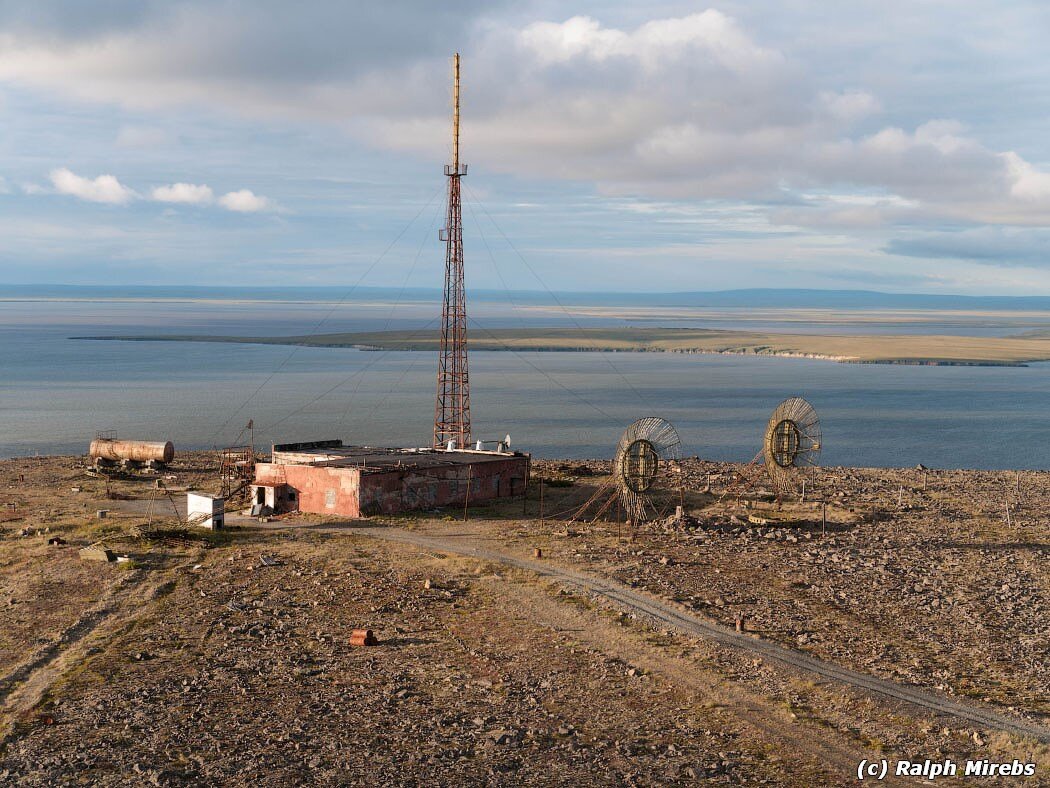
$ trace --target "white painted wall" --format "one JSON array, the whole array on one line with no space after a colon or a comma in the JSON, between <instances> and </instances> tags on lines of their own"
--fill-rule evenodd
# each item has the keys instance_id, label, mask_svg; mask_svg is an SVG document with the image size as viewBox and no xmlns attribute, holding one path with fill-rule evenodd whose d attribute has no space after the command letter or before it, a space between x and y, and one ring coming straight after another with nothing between
<instances>
[{"instance_id":1,"label":"white painted wall","mask_svg":"<svg viewBox=\"0 0 1050 788\"><path fill-rule=\"evenodd\" d=\"M194 525L210 529L216 529L224 527L224 500L220 497L215 497L203 494L188 492L187 497L187 519L192 522L200 518Z\"/></svg>"}]
</instances>

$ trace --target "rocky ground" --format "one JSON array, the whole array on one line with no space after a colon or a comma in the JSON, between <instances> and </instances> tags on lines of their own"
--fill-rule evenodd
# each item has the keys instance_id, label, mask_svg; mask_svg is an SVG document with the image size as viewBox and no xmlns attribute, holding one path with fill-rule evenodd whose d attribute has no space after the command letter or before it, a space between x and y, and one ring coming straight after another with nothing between
<instances>
[{"instance_id":1,"label":"rocky ground","mask_svg":"<svg viewBox=\"0 0 1050 788\"><path fill-rule=\"evenodd\" d=\"M733 487L735 468L717 463L687 462L683 487L689 491L712 489L711 495L690 496L686 510L697 518L684 529L649 527L630 544L617 539L611 528L574 523L570 539L562 522L547 523L543 531L553 554L676 601L730 625L742 616L752 631L855 669L999 705L1012 712L1050 718L1050 474L854 469L810 471L805 505L794 496L777 506L763 490L761 476L749 485ZM551 510L563 509L574 500L572 487L552 487L546 497ZM555 479L566 478L565 463L538 464L537 472ZM602 465L586 464L579 482L591 486ZM752 524L748 520L784 519L785 526ZM827 527L823 527L823 502L827 502ZM734 494L718 500L727 486ZM530 542L540 535L530 527Z\"/></svg>"},{"instance_id":2,"label":"rocky ground","mask_svg":"<svg viewBox=\"0 0 1050 788\"><path fill-rule=\"evenodd\" d=\"M852 784L858 759L909 755L1035 759L1046 777L1047 750L1039 744L929 715L778 668L740 652L662 631L647 621L526 573L448 554L386 544L304 517L149 543L127 536L151 507L159 524L174 524L169 504L150 477L109 483L86 477L79 457L0 462L0 698L3 702L0 784L506 784L757 784L806 786ZM1044 721L1050 714L1047 670L1048 475L936 473L912 471L836 470L811 477L805 503L787 502L778 510L755 482L734 486L739 467L689 461L684 468L684 521L648 526L628 541L626 528L547 516L580 504L603 483L602 463L539 463L534 471L546 480L541 521L537 484L524 512L521 501L473 510L467 524L442 513L377 520L393 527L470 536L516 553L609 576L727 624L743 617L747 630L844 665ZM214 479L211 457L199 454L169 469L168 486L207 485ZM129 561L106 563L80 560L77 549L103 538ZM379 646L351 646L349 633L360 626L374 629ZM831 501L825 528L815 499Z\"/></svg>"}]
</instances>

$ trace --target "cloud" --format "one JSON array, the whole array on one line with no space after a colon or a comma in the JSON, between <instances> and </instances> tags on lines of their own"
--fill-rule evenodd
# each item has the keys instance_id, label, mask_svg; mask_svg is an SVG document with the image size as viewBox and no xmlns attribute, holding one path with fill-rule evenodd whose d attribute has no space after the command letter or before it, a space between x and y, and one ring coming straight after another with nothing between
<instances>
[{"instance_id":1,"label":"cloud","mask_svg":"<svg viewBox=\"0 0 1050 788\"><path fill-rule=\"evenodd\" d=\"M137 196L135 192L122 184L112 175L101 175L93 179L81 177L66 168L57 168L50 172L49 177L57 193L73 196L86 201L111 204L125 204Z\"/></svg>"},{"instance_id":2,"label":"cloud","mask_svg":"<svg viewBox=\"0 0 1050 788\"><path fill-rule=\"evenodd\" d=\"M0 195L10 194L12 190L6 179L2 176L0 176Z\"/></svg>"},{"instance_id":3,"label":"cloud","mask_svg":"<svg viewBox=\"0 0 1050 788\"><path fill-rule=\"evenodd\" d=\"M227 192L216 200L213 191L207 184L180 183L155 187L151 193L152 199L158 202L184 204L203 205L215 202L227 210L242 213L251 213L272 210L276 207L273 201L248 189L243 189Z\"/></svg>"},{"instance_id":4,"label":"cloud","mask_svg":"<svg viewBox=\"0 0 1050 788\"><path fill-rule=\"evenodd\" d=\"M156 187L151 192L152 199L159 202L187 204L206 204L213 201L214 197L211 187L204 185L198 185L180 182L174 184Z\"/></svg>"},{"instance_id":5,"label":"cloud","mask_svg":"<svg viewBox=\"0 0 1050 788\"><path fill-rule=\"evenodd\" d=\"M779 53L758 45L742 31L733 19L714 9L684 17L649 21L632 32L603 27L597 20L586 16L573 17L562 23L540 22L529 25L520 33L520 41L532 54L536 62L545 66L583 58L596 62L618 59L639 62L645 69L658 70L666 63L689 57L705 58L731 71L743 72L756 68L774 67L784 60Z\"/></svg>"},{"instance_id":6,"label":"cloud","mask_svg":"<svg viewBox=\"0 0 1050 788\"><path fill-rule=\"evenodd\" d=\"M1002 154L1002 158L1006 169L1011 179L1011 195L1023 201L1044 202L1050 197L1050 172L1039 171L1032 165L1024 160L1013 151Z\"/></svg>"},{"instance_id":7,"label":"cloud","mask_svg":"<svg viewBox=\"0 0 1050 788\"><path fill-rule=\"evenodd\" d=\"M81 98L119 102L126 106L153 108L199 103L212 104L251 113L302 112L305 107L321 108L352 82L380 69L401 69L404 64L434 57L447 58L450 42L462 41L478 16L500 10L507 0L461 0L453 6L416 0L392 0L382 3L349 3L321 0L290 4L276 0L225 0L221 4L194 0L111 0L89 9L79 0L35 0L31 9L0 1L0 77L59 89Z\"/></svg>"},{"instance_id":8,"label":"cloud","mask_svg":"<svg viewBox=\"0 0 1050 788\"><path fill-rule=\"evenodd\" d=\"M881 110L881 104L871 93L861 90L848 90L843 92L821 91L818 97L820 104L827 113L834 118L842 121L851 122L873 115Z\"/></svg>"},{"instance_id":9,"label":"cloud","mask_svg":"<svg viewBox=\"0 0 1050 788\"><path fill-rule=\"evenodd\" d=\"M137 109L205 107L246 117L306 124L319 120L344 129L368 146L439 159L447 155L449 41L464 51L464 156L490 172L582 182L604 195L763 206L770 221L796 227L869 229L943 223L1050 226L1050 172L1037 146L995 129L976 111L963 124L945 106L963 116L972 108L971 82L1000 84L1000 75L971 74L978 57L997 64L1014 55L1031 75L1032 15L1016 9L993 15L970 3L952 15L959 34L930 40L920 19L943 21L945 10L914 9L877 25L870 11L836 10L833 36L821 12L801 7L781 12L739 3L736 16L714 8L675 16L656 9L650 19L598 3L603 11L553 17L557 3L523 7L475 0L453 8L407 0L362 6L320 1L289 5L266 0L264 14L246 0L171 3L116 1L94 16L72 1L38 0L29 11L0 4L0 79ZM274 201L241 189L211 200L232 211L273 210ZM151 147L164 137L148 120L120 131L118 145ZM820 192L846 194L874 195L875 202L860 205L798 197ZM968 66L964 101L958 95L961 63ZM941 44L935 68L929 62L930 42ZM934 109L917 91L945 100ZM975 45L971 30L988 31ZM912 78L925 63L922 81Z\"/></svg>"},{"instance_id":10,"label":"cloud","mask_svg":"<svg viewBox=\"0 0 1050 788\"><path fill-rule=\"evenodd\" d=\"M219 204L230 211L246 213L265 211L273 209L273 204L268 198L254 194L251 190L243 189L236 191L228 192L219 198Z\"/></svg>"},{"instance_id":11,"label":"cloud","mask_svg":"<svg viewBox=\"0 0 1050 788\"><path fill-rule=\"evenodd\" d=\"M916 216L920 203L894 194L823 193L801 195L802 199L787 205L771 207L768 216L775 225L829 229L854 229L874 228L908 223L909 219Z\"/></svg>"},{"instance_id":12,"label":"cloud","mask_svg":"<svg viewBox=\"0 0 1050 788\"><path fill-rule=\"evenodd\" d=\"M936 232L914 233L891 239L884 249L889 254L914 258L956 260L968 260L999 267L1050 267L1050 232L1041 228L1022 228L981 227L955 232Z\"/></svg>"},{"instance_id":13,"label":"cloud","mask_svg":"<svg viewBox=\"0 0 1050 788\"><path fill-rule=\"evenodd\" d=\"M1015 153L986 147L962 122L949 118L926 118L911 128L877 122L883 112L881 100L866 88L817 89L803 64L759 41L736 20L716 10L650 22L633 29L610 28L587 16L491 30L464 65L467 75L464 150L468 157L500 172L593 182L604 195L642 195L657 199L755 201L779 210L785 196L818 188L879 194L901 201L893 205L840 207L836 212L795 210L792 222L805 224L808 216L822 226L874 226L918 219L1041 225L1050 223L1050 174ZM362 135L389 148L435 155L447 136L445 112L407 116L372 112L366 95L358 102L365 120Z\"/></svg>"},{"instance_id":14,"label":"cloud","mask_svg":"<svg viewBox=\"0 0 1050 788\"><path fill-rule=\"evenodd\" d=\"M191 205L206 205L215 203L230 211L242 213L251 213L275 210L277 205L270 199L247 189L243 189L227 192L216 200L213 190L208 185L182 182L154 187L149 194L149 199L161 203ZM101 175L92 180L75 174L67 168L58 168L51 171L50 178L56 192L77 197L87 201L114 204L126 204L141 195L123 185L114 175ZM23 191L27 194L45 194L47 190L33 184L23 184ZM0 188L5 185L0 178Z\"/></svg>"}]
</instances>

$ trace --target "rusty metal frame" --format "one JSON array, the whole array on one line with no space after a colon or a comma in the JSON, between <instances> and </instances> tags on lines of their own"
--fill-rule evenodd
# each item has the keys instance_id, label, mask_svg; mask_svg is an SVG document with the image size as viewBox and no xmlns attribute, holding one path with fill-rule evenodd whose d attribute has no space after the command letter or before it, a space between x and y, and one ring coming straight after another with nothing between
<instances>
[{"instance_id":1,"label":"rusty metal frame","mask_svg":"<svg viewBox=\"0 0 1050 788\"><path fill-rule=\"evenodd\" d=\"M436 449L444 448L453 440L457 448L469 448L471 433L468 362L467 353L467 328L462 224L461 177L467 173L467 167L459 162L460 90L460 60L457 52L454 58L453 135L453 163L445 167L445 173L449 180L446 225L439 236L446 243L441 338L436 394L433 445Z\"/></svg>"}]
</instances>

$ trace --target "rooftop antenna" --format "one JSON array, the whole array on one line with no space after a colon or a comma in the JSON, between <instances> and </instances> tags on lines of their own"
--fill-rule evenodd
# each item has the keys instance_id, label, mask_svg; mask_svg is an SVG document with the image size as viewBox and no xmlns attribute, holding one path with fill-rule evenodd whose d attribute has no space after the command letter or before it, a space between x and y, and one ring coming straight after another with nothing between
<instances>
[{"instance_id":1,"label":"rooftop antenna","mask_svg":"<svg viewBox=\"0 0 1050 788\"><path fill-rule=\"evenodd\" d=\"M452 164L446 165L444 171L448 179L448 198L445 227L439 235L446 245L441 337L436 400L433 445L436 450L453 444L457 448L469 447L471 436L466 327L466 302L465 295L460 178L467 173L467 166L460 163L459 152L460 106L460 55L456 53L453 59L454 78L453 89L453 131Z\"/></svg>"}]
</instances>

